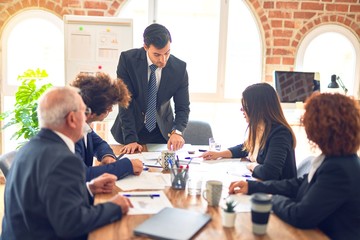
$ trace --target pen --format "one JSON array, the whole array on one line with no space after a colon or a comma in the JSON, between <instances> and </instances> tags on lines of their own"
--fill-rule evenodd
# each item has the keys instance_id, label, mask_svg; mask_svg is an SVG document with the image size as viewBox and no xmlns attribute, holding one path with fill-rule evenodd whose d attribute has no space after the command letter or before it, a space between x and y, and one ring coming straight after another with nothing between
<instances>
[{"instance_id":1,"label":"pen","mask_svg":"<svg viewBox=\"0 0 360 240\"><path fill-rule=\"evenodd\" d=\"M120 160L121 158L122 157L126 154L120 154L117 158L116 156L116 160Z\"/></svg>"},{"instance_id":2,"label":"pen","mask_svg":"<svg viewBox=\"0 0 360 240\"><path fill-rule=\"evenodd\" d=\"M162 168L162 166L160 166L149 164L144 164L145 167L149 167L158 168Z\"/></svg>"},{"instance_id":3,"label":"pen","mask_svg":"<svg viewBox=\"0 0 360 240\"><path fill-rule=\"evenodd\" d=\"M148 197L152 198L156 197L160 197L160 194L123 194L123 196L128 197Z\"/></svg>"},{"instance_id":4,"label":"pen","mask_svg":"<svg viewBox=\"0 0 360 240\"><path fill-rule=\"evenodd\" d=\"M188 169L189 168L189 164L192 162L193 158L191 158L186 167Z\"/></svg>"},{"instance_id":5,"label":"pen","mask_svg":"<svg viewBox=\"0 0 360 240\"><path fill-rule=\"evenodd\" d=\"M177 156L176 155L177 159L175 161L176 167L179 168L179 157Z\"/></svg>"},{"instance_id":6,"label":"pen","mask_svg":"<svg viewBox=\"0 0 360 240\"><path fill-rule=\"evenodd\" d=\"M242 177L251 177L251 175L247 174L243 174Z\"/></svg>"}]
</instances>

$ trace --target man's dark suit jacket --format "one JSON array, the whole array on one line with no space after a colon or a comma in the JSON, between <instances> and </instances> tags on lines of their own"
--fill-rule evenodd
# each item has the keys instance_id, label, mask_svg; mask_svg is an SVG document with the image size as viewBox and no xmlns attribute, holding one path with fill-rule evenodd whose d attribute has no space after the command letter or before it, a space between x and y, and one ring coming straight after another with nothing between
<instances>
[{"instance_id":1,"label":"man's dark suit jacket","mask_svg":"<svg viewBox=\"0 0 360 240\"><path fill-rule=\"evenodd\" d=\"M110 202L93 206L89 202L89 196L85 181L85 171L83 162L79 157L72 153L62 139L49 129L42 129L33 139L18 151L9 172L5 189L5 212L2 225L2 240L51 239L85 239L90 231L121 218L122 214L120 207Z\"/></svg>"},{"instance_id":2,"label":"man's dark suit jacket","mask_svg":"<svg viewBox=\"0 0 360 240\"><path fill-rule=\"evenodd\" d=\"M127 86L132 95L132 99L128 108L119 108L119 113L111 130L115 140L122 144L126 144L139 141L138 134L144 126L145 116L147 107L148 83L148 65L146 52L143 47L139 49L132 49L121 53L117 70L117 77L122 79ZM170 54L167 64L162 70L160 83L157 94L157 123L164 138L168 140L168 133L175 129L183 132L187 125L190 109L188 82L188 75L186 69L186 63ZM175 117L169 101L173 98L175 110Z\"/></svg>"},{"instance_id":3,"label":"man's dark suit jacket","mask_svg":"<svg viewBox=\"0 0 360 240\"><path fill-rule=\"evenodd\" d=\"M100 162L105 155L110 155L116 158L113 151L107 142L105 141L98 135L93 131L92 131L87 134L87 147L85 147L84 139L79 140L75 145L75 153L82 158L86 166L86 182L101 175L104 173L110 173L116 175L120 179L125 177L133 173L133 168L131 162L128 158L123 158L113 163L100 166L93 166L93 159L94 155Z\"/></svg>"},{"instance_id":4,"label":"man's dark suit jacket","mask_svg":"<svg viewBox=\"0 0 360 240\"><path fill-rule=\"evenodd\" d=\"M289 130L283 125L273 124L271 128L270 132L263 149L260 149L257 157L257 161L260 165L256 166L253 172L253 177L263 180L272 180L289 179L297 176L296 168L295 153L293 146L292 136ZM243 144L241 144L236 146L228 149L232 152L233 158L242 158L248 156L248 152L243 150Z\"/></svg>"},{"instance_id":5,"label":"man's dark suit jacket","mask_svg":"<svg viewBox=\"0 0 360 240\"><path fill-rule=\"evenodd\" d=\"M254 182L249 182L249 194L256 192L262 192L280 195L273 196L273 210L276 215L286 222L296 227L305 229L314 228L319 228L333 240L360 240L360 190L359 186L360 180L360 161L357 155L351 155L340 157L326 157L323 162L317 170L309 183L307 174L302 178L278 181Z\"/></svg>"}]
</instances>

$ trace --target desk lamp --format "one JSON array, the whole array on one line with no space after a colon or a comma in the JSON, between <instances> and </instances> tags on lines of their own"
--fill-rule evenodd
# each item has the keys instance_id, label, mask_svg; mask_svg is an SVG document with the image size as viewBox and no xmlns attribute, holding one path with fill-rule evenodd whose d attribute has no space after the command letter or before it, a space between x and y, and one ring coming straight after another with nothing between
<instances>
[{"instance_id":1,"label":"desk lamp","mask_svg":"<svg viewBox=\"0 0 360 240\"><path fill-rule=\"evenodd\" d=\"M339 76L336 76L335 74L331 76L331 82L328 86L328 88L339 88L339 83L340 85L340 86L343 90L345 92L345 96L347 94L348 90L343 83Z\"/></svg>"}]
</instances>

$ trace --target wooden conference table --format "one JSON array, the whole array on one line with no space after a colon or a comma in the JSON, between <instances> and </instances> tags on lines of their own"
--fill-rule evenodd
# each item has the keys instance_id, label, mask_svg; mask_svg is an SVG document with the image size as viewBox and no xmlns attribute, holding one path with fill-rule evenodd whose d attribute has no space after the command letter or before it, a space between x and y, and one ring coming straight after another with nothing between
<instances>
[{"instance_id":1,"label":"wooden conference table","mask_svg":"<svg viewBox=\"0 0 360 240\"><path fill-rule=\"evenodd\" d=\"M282 239L291 240L302 239L300 240L329 239L320 230L303 230L295 228L282 221L275 215L271 213L268 225L267 234L262 236L253 235L252 230L251 213L247 212L243 212L237 213L235 228L223 228L221 218L221 207L208 207L207 203L200 195L196 196L189 195L186 190L175 190L169 187L167 187L163 190L173 206L177 208L183 208L209 214L212 219L206 226L195 235L194 239L253 239L260 239L264 240L269 239ZM138 237L133 234L133 229L153 215L126 215L120 220L102 227L94 231L89 234L88 240L101 240L138 239L147 239L144 237ZM116 187L112 194L99 194L95 196L95 204L103 203L122 190Z\"/></svg>"}]
</instances>

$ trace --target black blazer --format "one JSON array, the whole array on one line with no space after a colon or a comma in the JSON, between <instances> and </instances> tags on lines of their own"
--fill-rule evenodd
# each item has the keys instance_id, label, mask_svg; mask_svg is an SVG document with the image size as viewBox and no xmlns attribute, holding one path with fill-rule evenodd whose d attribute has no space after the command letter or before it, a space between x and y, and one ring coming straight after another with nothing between
<instances>
[{"instance_id":1,"label":"black blazer","mask_svg":"<svg viewBox=\"0 0 360 240\"><path fill-rule=\"evenodd\" d=\"M273 196L273 212L286 222L296 227L305 229L314 228L318 228L321 230L333 240L343 239L350 240L360 240L360 190L359 186L360 180L360 160L357 155L351 155L340 157L326 157L323 162L317 170L309 183L307 178L307 174L302 178L278 181L254 182L249 182L249 194L256 192L262 192L280 195Z\"/></svg>"},{"instance_id":2,"label":"black blazer","mask_svg":"<svg viewBox=\"0 0 360 240\"><path fill-rule=\"evenodd\" d=\"M77 239L85 239L88 233L99 227L121 218L122 214L120 207L112 203L101 204L94 206L90 205L88 191L85 184L85 169L82 160L72 153L60 137L50 130L43 129L18 151L8 175L5 190L5 212L2 225L2 239Z\"/></svg>"},{"instance_id":3,"label":"black blazer","mask_svg":"<svg viewBox=\"0 0 360 240\"><path fill-rule=\"evenodd\" d=\"M119 112L111 129L112 134L115 140L122 144L127 144L133 142L138 142L139 139L137 135L144 126L145 116L147 106L148 72L148 66L146 52L143 47L139 49L132 49L121 53L117 69L117 77L122 79L127 86L132 95L132 100L128 108L119 108ZM176 129L182 132L186 128L189 116L190 108L188 83L188 75L186 69L186 63L170 54L167 64L162 70L160 83L157 94L157 123L164 138L168 140L168 134L172 129ZM170 101L173 98L175 110L175 117Z\"/></svg>"},{"instance_id":4,"label":"black blazer","mask_svg":"<svg viewBox=\"0 0 360 240\"><path fill-rule=\"evenodd\" d=\"M261 164L255 167L253 173L253 177L258 178L262 180L272 180L289 179L297 176L296 168L295 153L293 146L293 141L291 133L285 126L277 124L272 124L270 132L265 144L264 148L260 150L257 157L257 163ZM248 152L243 150L243 144L241 144L236 146L229 149L232 153L233 158L242 158L248 156Z\"/></svg>"},{"instance_id":5,"label":"black blazer","mask_svg":"<svg viewBox=\"0 0 360 240\"><path fill-rule=\"evenodd\" d=\"M93 166L93 161L94 155L100 162L102 158L107 155L110 155L116 158L114 153L109 144L93 131L92 131L87 134L87 148L85 145L84 138L80 139L75 145L75 153L83 160L86 167L86 181L89 181L105 173L110 173L116 175L119 180L129 175L133 174L133 168L130 159L126 158L121 159L109 164L98 166Z\"/></svg>"}]
</instances>

